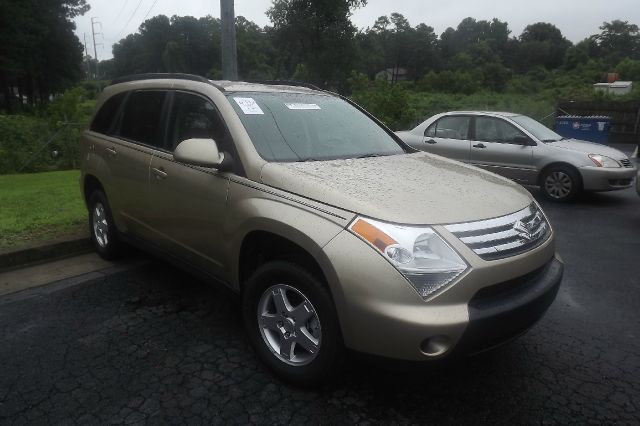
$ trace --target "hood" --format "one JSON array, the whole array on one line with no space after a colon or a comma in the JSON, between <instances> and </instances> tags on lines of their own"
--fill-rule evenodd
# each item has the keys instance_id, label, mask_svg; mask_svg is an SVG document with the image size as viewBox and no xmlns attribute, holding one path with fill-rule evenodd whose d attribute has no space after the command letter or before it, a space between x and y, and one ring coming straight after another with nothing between
<instances>
[{"instance_id":1,"label":"hood","mask_svg":"<svg viewBox=\"0 0 640 426\"><path fill-rule=\"evenodd\" d=\"M524 188L504 178L449 159L422 152L417 153L371 158L307 162L301 163L267 163L262 170L262 183L349 211L373 218L390 222L408 224L434 224L457 223L491 218L512 213L531 204L531 196Z\"/></svg>"},{"instance_id":2,"label":"hood","mask_svg":"<svg viewBox=\"0 0 640 426\"><path fill-rule=\"evenodd\" d=\"M614 148L601 144L590 142L574 139L566 139L556 142L545 143L547 146L557 148L564 149L586 154L594 154L603 155L618 160L626 159L629 157L622 152Z\"/></svg>"}]
</instances>

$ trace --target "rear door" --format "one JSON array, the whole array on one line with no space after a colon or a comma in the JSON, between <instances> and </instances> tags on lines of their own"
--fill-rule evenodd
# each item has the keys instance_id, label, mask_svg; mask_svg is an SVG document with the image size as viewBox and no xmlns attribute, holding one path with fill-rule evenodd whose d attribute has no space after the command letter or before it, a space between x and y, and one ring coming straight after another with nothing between
<instances>
[{"instance_id":1,"label":"rear door","mask_svg":"<svg viewBox=\"0 0 640 426\"><path fill-rule=\"evenodd\" d=\"M174 255L206 272L220 277L224 277L222 230L227 209L226 204L229 181L229 173L221 173L216 170L187 165L174 161L172 153L179 143L189 138L203 138L215 140L221 152L235 153L230 135L215 105L208 99L196 94L177 91L172 96L173 100L168 122L166 149L157 153L151 161L150 198L150 225L154 231L153 241L166 251Z\"/></svg>"},{"instance_id":2,"label":"rear door","mask_svg":"<svg viewBox=\"0 0 640 426\"><path fill-rule=\"evenodd\" d=\"M422 150L460 161L468 162L470 153L470 139L471 117L462 115L443 116L428 127L425 131Z\"/></svg>"},{"instance_id":3,"label":"rear door","mask_svg":"<svg viewBox=\"0 0 640 426\"><path fill-rule=\"evenodd\" d=\"M474 140L471 146L471 164L485 169L522 183L535 183L537 172L533 164L533 147L529 145L523 145L515 141L517 136L528 138L524 133L512 124L501 118L484 116L476 116L474 126Z\"/></svg>"},{"instance_id":4,"label":"rear door","mask_svg":"<svg viewBox=\"0 0 640 426\"><path fill-rule=\"evenodd\" d=\"M149 167L153 154L163 143L162 117L168 92L160 90L131 91L125 102L117 128L116 137L104 146L105 155L110 165L113 185L114 214L119 216L120 222L126 227L120 231L127 231L143 236L148 235L148 213Z\"/></svg>"}]
</instances>

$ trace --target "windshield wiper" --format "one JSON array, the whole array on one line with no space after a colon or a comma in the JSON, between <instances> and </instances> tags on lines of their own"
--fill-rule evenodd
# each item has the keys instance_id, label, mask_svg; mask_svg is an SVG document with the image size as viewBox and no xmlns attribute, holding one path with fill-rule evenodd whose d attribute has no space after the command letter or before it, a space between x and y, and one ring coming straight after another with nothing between
<instances>
[{"instance_id":1,"label":"windshield wiper","mask_svg":"<svg viewBox=\"0 0 640 426\"><path fill-rule=\"evenodd\" d=\"M372 158L385 156L387 155L383 154L372 153L370 154L365 154L360 156L354 157L358 159L365 158Z\"/></svg>"}]
</instances>

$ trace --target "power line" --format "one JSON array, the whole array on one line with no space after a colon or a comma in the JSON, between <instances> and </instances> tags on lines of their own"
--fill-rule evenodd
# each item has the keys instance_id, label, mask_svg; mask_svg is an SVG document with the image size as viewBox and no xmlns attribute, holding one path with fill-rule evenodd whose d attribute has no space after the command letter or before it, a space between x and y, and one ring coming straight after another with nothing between
<instances>
[{"instance_id":1,"label":"power line","mask_svg":"<svg viewBox=\"0 0 640 426\"><path fill-rule=\"evenodd\" d=\"M118 33L115 38L117 39L128 26L137 12L141 5L143 0L139 0L138 4L137 5L127 22L124 26Z\"/></svg>"},{"instance_id":2,"label":"power line","mask_svg":"<svg viewBox=\"0 0 640 426\"><path fill-rule=\"evenodd\" d=\"M120 11L116 17L113 21L111 25L112 25L116 24L119 19L124 11L128 2L128 0L124 0L123 4L120 10Z\"/></svg>"},{"instance_id":3,"label":"power line","mask_svg":"<svg viewBox=\"0 0 640 426\"><path fill-rule=\"evenodd\" d=\"M142 22L144 22L151 12L154 7L158 1L159 0L155 0L154 2L149 9L147 13L143 19Z\"/></svg>"}]
</instances>

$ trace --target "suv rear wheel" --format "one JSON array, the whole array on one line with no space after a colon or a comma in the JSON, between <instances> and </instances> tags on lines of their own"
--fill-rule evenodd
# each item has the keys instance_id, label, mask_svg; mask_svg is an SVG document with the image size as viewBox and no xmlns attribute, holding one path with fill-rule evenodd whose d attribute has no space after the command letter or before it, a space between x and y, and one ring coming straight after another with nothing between
<instances>
[{"instance_id":1,"label":"suv rear wheel","mask_svg":"<svg viewBox=\"0 0 640 426\"><path fill-rule=\"evenodd\" d=\"M102 191L96 190L90 195L88 203L89 213L89 223L92 241L98 254L103 258L108 260L116 258L119 253L120 244L116 227L112 217L111 211L105 195Z\"/></svg>"},{"instance_id":2,"label":"suv rear wheel","mask_svg":"<svg viewBox=\"0 0 640 426\"><path fill-rule=\"evenodd\" d=\"M326 382L337 372L342 360L342 341L336 312L328 291L317 278L297 265L288 262L274 261L260 266L248 280L243 297L243 316L250 342L262 361L283 380L299 386L311 386Z\"/></svg>"}]
</instances>

